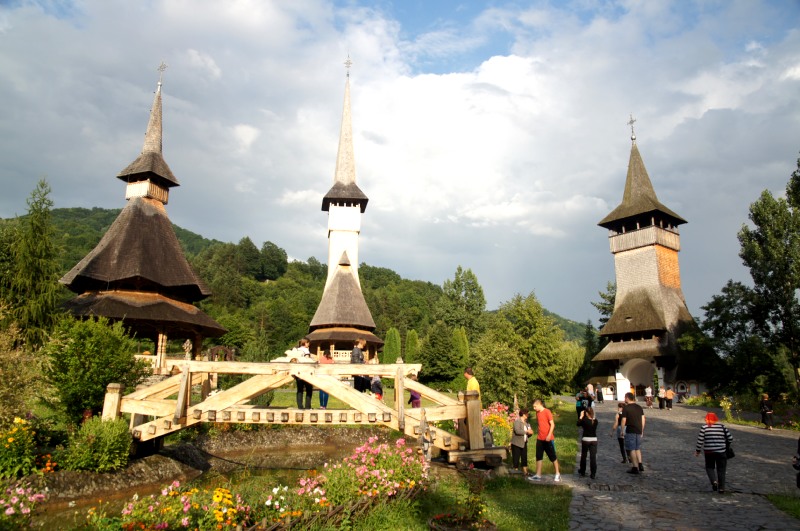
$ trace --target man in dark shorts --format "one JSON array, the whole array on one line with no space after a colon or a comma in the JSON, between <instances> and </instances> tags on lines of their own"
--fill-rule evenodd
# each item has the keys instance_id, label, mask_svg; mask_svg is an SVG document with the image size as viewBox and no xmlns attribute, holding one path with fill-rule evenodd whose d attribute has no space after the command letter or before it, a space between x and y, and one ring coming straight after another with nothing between
<instances>
[{"instance_id":1,"label":"man in dark shorts","mask_svg":"<svg viewBox=\"0 0 800 531\"><path fill-rule=\"evenodd\" d=\"M641 446L645 425L645 415L642 407L636 404L634 395L630 392L625 395L625 405L622 411L622 420L621 424L625 432L624 440L625 442L625 449L630 457L633 466L627 473L638 474L644 470L641 453Z\"/></svg>"},{"instance_id":2,"label":"man in dark shorts","mask_svg":"<svg viewBox=\"0 0 800 531\"><path fill-rule=\"evenodd\" d=\"M543 456L546 453L548 457L553 464L555 469L554 482L561 482L560 471L555 449L554 440L554 421L552 413L544 407L543 402L538 399L534 401L533 407L536 413L538 428L536 447L536 474L528 479L535 481L541 481L542 477L541 475Z\"/></svg>"}]
</instances>

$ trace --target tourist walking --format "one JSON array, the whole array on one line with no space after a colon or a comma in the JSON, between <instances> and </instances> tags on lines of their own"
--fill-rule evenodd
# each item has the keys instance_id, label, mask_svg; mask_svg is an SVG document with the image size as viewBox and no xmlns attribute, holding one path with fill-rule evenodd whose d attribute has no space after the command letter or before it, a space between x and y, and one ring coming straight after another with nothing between
<instances>
[{"instance_id":1,"label":"tourist walking","mask_svg":"<svg viewBox=\"0 0 800 531\"><path fill-rule=\"evenodd\" d=\"M618 405L618 408L611 431L611 436L617 435L616 436L622 458L622 464L631 463L630 459L625 449L624 435L624 431L622 427L622 414L625 404L621 401Z\"/></svg>"},{"instance_id":2,"label":"tourist walking","mask_svg":"<svg viewBox=\"0 0 800 531\"><path fill-rule=\"evenodd\" d=\"M725 492L727 460L726 449L733 441L732 435L723 424L719 423L717 415L709 411L705 417L706 423L701 427L697 439L695 453L696 458L702 452L705 457L705 468L713 490L721 494Z\"/></svg>"},{"instance_id":3,"label":"tourist walking","mask_svg":"<svg viewBox=\"0 0 800 531\"><path fill-rule=\"evenodd\" d=\"M653 395L652 388L649 384L645 390L645 397L646 405L648 409L652 409L653 403Z\"/></svg>"},{"instance_id":4,"label":"tourist walking","mask_svg":"<svg viewBox=\"0 0 800 531\"><path fill-rule=\"evenodd\" d=\"M596 434L598 423L593 408L589 407L583 411L576 424L583 429L581 441L581 454L579 472L579 476L585 476L587 455L589 453L590 461L590 478L595 480L597 469L597 447L598 443Z\"/></svg>"},{"instance_id":5,"label":"tourist walking","mask_svg":"<svg viewBox=\"0 0 800 531\"><path fill-rule=\"evenodd\" d=\"M320 357L317 363L324 364L333 364L334 362L332 355L333 346L331 346L330 349L324 351ZM318 394L319 404L321 409L326 409L328 404L329 398L329 393L319 388Z\"/></svg>"},{"instance_id":6,"label":"tourist walking","mask_svg":"<svg viewBox=\"0 0 800 531\"><path fill-rule=\"evenodd\" d=\"M364 364L365 362L363 350L366 346L366 340L362 338L356 340L351 355L350 364ZM356 391L363 392L369 390L370 386L370 378L362 375L353 375L354 380L353 384Z\"/></svg>"},{"instance_id":7,"label":"tourist walking","mask_svg":"<svg viewBox=\"0 0 800 531\"><path fill-rule=\"evenodd\" d=\"M659 409L661 410L665 409L666 394L665 390L663 386L659 386L657 397L658 397Z\"/></svg>"},{"instance_id":8,"label":"tourist walking","mask_svg":"<svg viewBox=\"0 0 800 531\"><path fill-rule=\"evenodd\" d=\"M604 398L603 391L604 391L603 387L601 383L598 383L596 387L597 399L597 403L602 404L604 403Z\"/></svg>"},{"instance_id":9,"label":"tourist walking","mask_svg":"<svg viewBox=\"0 0 800 531\"><path fill-rule=\"evenodd\" d=\"M546 454L554 466L555 473L554 478L554 482L561 482L561 476L554 443L554 430L555 426L552 412L544 407L543 403L539 398L534 401L533 407L536 413L538 428L536 446L536 474L529 479L539 482L542 478L541 473L542 467L543 455Z\"/></svg>"},{"instance_id":10,"label":"tourist walking","mask_svg":"<svg viewBox=\"0 0 800 531\"><path fill-rule=\"evenodd\" d=\"M298 409L311 409L311 403L313 392L313 385L295 376L294 377L296 384L296 401ZM296 349L301 352L301 356L305 358L310 358L309 341L304 338L299 341L299 347ZM305 394L305 401L303 398Z\"/></svg>"},{"instance_id":11,"label":"tourist walking","mask_svg":"<svg viewBox=\"0 0 800 531\"><path fill-rule=\"evenodd\" d=\"M668 411L671 411L673 403L674 396L675 394L671 387L667 387L665 394L666 403L666 407Z\"/></svg>"},{"instance_id":12,"label":"tourist walking","mask_svg":"<svg viewBox=\"0 0 800 531\"><path fill-rule=\"evenodd\" d=\"M625 394L625 404L622 414L622 425L625 431L625 448L629 455L631 460L632 468L627 472L633 474L638 474L644 470L641 451L641 447L646 421L643 409L639 405L635 403L635 396L631 393Z\"/></svg>"},{"instance_id":13,"label":"tourist walking","mask_svg":"<svg viewBox=\"0 0 800 531\"><path fill-rule=\"evenodd\" d=\"M512 462L512 466L514 470L521 470L525 478L529 477L528 462L528 438L534 434L529 423L528 424L529 412L526 408L520 408L518 416L513 423L511 440Z\"/></svg>"},{"instance_id":14,"label":"tourist walking","mask_svg":"<svg viewBox=\"0 0 800 531\"><path fill-rule=\"evenodd\" d=\"M760 408L762 422L767 430L773 430L773 404L769 397L768 393L764 393L760 402L759 403L759 410Z\"/></svg>"}]
</instances>

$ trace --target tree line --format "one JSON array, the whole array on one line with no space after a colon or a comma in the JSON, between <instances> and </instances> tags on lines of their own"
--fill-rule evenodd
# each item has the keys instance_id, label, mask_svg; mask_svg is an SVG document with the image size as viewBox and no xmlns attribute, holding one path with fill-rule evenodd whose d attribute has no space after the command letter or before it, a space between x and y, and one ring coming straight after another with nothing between
<instances>
[{"instance_id":1,"label":"tree line","mask_svg":"<svg viewBox=\"0 0 800 531\"><path fill-rule=\"evenodd\" d=\"M571 390L584 384L592 358L604 346L592 322L582 325L562 319L544 309L533 293L517 295L488 312L482 287L472 270L458 265L452 278L441 284L405 279L391 269L361 264L359 270L363 293L376 323L376 334L386 340L381 360L390 363L399 358L424 364L419 380L441 389L464 389L463 368L472 365L481 382L484 400L511 403L516 395L524 404L535 397ZM53 209L48 182L40 180L28 199L27 215L0 221L0 364L4 375L25 364L23 388L37 390L29 397L23 393L0 393L0 410L15 411L38 396L52 398L53 404L93 394L57 389L57 372L89 369L85 350L78 370L56 359L64 352L78 353L65 345L110 333L102 342L115 345L117 359L94 361L136 376L120 375L118 379L133 382L140 376L130 354L141 340L119 337L125 330L105 323L90 329L63 313L60 305L73 295L56 281L94 247L120 211L97 209ZM740 257L751 273L752 286L730 280L706 305L696 333L681 338L682 348L700 353L709 385L717 392L797 392L800 356L800 158L781 198L765 190L749 209L749 221L739 230ZM285 250L269 240L258 247L246 236L236 244L209 240L176 226L176 233L191 264L214 293L198 305L229 331L216 343L235 347L243 360L264 361L278 357L305 334L321 298L328 267L315 258L289 261ZM612 282L593 304L600 313L600 326L612 314L615 295ZM36 387L51 383L49 392ZM6 402L20 402L8 410Z\"/></svg>"}]
</instances>

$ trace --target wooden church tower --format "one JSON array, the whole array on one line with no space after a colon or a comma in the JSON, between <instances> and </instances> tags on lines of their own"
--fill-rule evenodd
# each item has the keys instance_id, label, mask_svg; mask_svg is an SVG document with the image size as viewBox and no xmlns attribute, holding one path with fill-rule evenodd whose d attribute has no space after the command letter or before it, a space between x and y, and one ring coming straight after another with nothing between
<instances>
[{"instance_id":1,"label":"wooden church tower","mask_svg":"<svg viewBox=\"0 0 800 531\"><path fill-rule=\"evenodd\" d=\"M373 360L383 343L374 333L375 324L362 292L358 275L358 247L362 215L366 209L368 198L357 185L351 119L349 69L352 63L349 58L346 62L347 71L341 127L333 186L322 199L322 210L328 212L328 273L322 299L310 324L308 338L311 344L310 349L314 354L333 348L335 361L349 361L352 348L356 339L362 338L367 341L365 356Z\"/></svg>"},{"instance_id":2,"label":"wooden church tower","mask_svg":"<svg viewBox=\"0 0 800 531\"><path fill-rule=\"evenodd\" d=\"M612 376L615 399L621 399L633 385L641 395L647 385L653 386L653 375L657 375L659 385L685 390L693 383L697 383L688 354L681 352L677 340L684 332L696 326L688 310L682 290L678 256L680 249L679 225L686 223L683 218L660 202L657 197L637 146L631 116L632 145L622 203L597 224L609 230L610 250L614 257L616 280L616 296L613 314L599 333L609 341L596 357L594 374Z\"/></svg>"},{"instance_id":3,"label":"wooden church tower","mask_svg":"<svg viewBox=\"0 0 800 531\"><path fill-rule=\"evenodd\" d=\"M189 339L192 343L192 356L199 357L203 337L221 337L227 330L192 304L209 296L211 292L190 266L184 255L165 210L170 188L180 185L162 156L162 83L159 79L141 154L116 177L127 183L126 196L127 204L96 247L59 281L78 294L65 305L76 317L104 316L114 321L120 321L138 337L152 339L156 347L156 369L165 367L166 344L169 338ZM162 74L167 65L162 64L159 68Z\"/></svg>"}]
</instances>

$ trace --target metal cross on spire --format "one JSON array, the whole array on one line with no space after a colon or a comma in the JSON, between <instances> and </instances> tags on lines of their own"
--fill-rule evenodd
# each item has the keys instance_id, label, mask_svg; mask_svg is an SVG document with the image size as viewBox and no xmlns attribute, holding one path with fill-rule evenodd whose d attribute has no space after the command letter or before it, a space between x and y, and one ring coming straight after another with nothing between
<instances>
[{"instance_id":1,"label":"metal cross on spire","mask_svg":"<svg viewBox=\"0 0 800 531\"><path fill-rule=\"evenodd\" d=\"M159 84L161 84L163 76L163 72L168 68L168 66L162 59L162 61L157 69L160 72L159 77Z\"/></svg>"},{"instance_id":2,"label":"metal cross on spire","mask_svg":"<svg viewBox=\"0 0 800 531\"><path fill-rule=\"evenodd\" d=\"M351 59L350 58L349 53L348 53L346 61L344 63L347 72L347 76L349 79L350 69L353 63Z\"/></svg>"},{"instance_id":3,"label":"metal cross on spire","mask_svg":"<svg viewBox=\"0 0 800 531\"><path fill-rule=\"evenodd\" d=\"M634 128L634 124L636 123L636 119L630 113L630 117L629 122L626 123L631 127L631 138L632 142L636 142L636 138Z\"/></svg>"}]
</instances>

